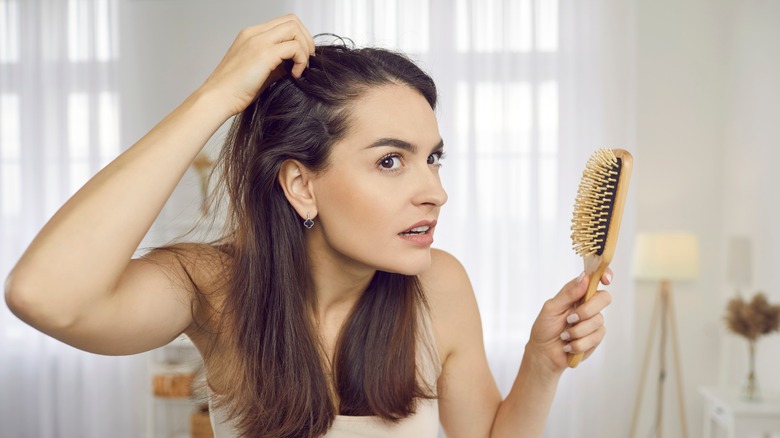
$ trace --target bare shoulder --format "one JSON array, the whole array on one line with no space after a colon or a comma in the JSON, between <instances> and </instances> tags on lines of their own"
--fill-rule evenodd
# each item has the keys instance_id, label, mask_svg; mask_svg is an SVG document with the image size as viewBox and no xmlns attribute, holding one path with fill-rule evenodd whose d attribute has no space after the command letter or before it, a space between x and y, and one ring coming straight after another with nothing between
<instances>
[{"instance_id":1,"label":"bare shoulder","mask_svg":"<svg viewBox=\"0 0 780 438\"><path fill-rule=\"evenodd\" d=\"M443 251L433 250L431 269L419 277L429 300L436 339L442 361L442 369L437 382L440 421L447 436L460 437L487 436L495 417L501 397L489 368L485 351L480 317L475 295L467 274L461 263L453 256Z\"/></svg>"},{"instance_id":2,"label":"bare shoulder","mask_svg":"<svg viewBox=\"0 0 780 438\"><path fill-rule=\"evenodd\" d=\"M155 265L183 290L187 291L192 304L193 322L185 332L194 339L200 333L199 329L208 326L215 316L222 308L224 301L229 271L232 259L231 252L227 246L217 246L201 243L180 243L173 245L154 249L136 260L140 263L150 263Z\"/></svg>"},{"instance_id":3,"label":"bare shoulder","mask_svg":"<svg viewBox=\"0 0 780 438\"><path fill-rule=\"evenodd\" d=\"M437 336L437 341L442 359L446 359L459 345L464 330L472 330L474 323L480 326L477 304L471 283L465 269L458 259L450 253L437 249L431 249L432 260L431 267L419 276L422 285L431 310L431 316Z\"/></svg>"},{"instance_id":4,"label":"bare shoulder","mask_svg":"<svg viewBox=\"0 0 780 438\"><path fill-rule=\"evenodd\" d=\"M201 243L179 243L172 245L153 249L139 258L139 260L153 263L163 268L167 268L180 280L190 283L199 288L210 291L223 277L225 270L229 268L231 259L230 252L226 247L219 247Z\"/></svg>"},{"instance_id":5,"label":"bare shoulder","mask_svg":"<svg viewBox=\"0 0 780 438\"><path fill-rule=\"evenodd\" d=\"M447 306L453 304L453 300L457 302L464 299L468 299L473 293L469 278L465 269L459 260L453 255L445 251L438 249L431 249L431 265L429 269L419 275L420 280L423 285L426 295L431 305L442 306Z\"/></svg>"}]
</instances>

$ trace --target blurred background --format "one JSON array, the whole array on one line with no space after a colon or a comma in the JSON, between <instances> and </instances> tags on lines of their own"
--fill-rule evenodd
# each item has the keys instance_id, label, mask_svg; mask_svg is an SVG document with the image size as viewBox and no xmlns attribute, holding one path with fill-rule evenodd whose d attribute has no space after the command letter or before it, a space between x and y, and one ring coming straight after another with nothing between
<instances>
[{"instance_id":1,"label":"blurred background","mask_svg":"<svg viewBox=\"0 0 780 438\"><path fill-rule=\"evenodd\" d=\"M292 11L299 15L312 33L328 32L351 38L357 46L376 45L403 50L435 78L440 92L439 120L448 155L441 174L450 199L441 214L435 245L456 255L468 270L479 302L490 366L504 395L512 385L531 325L543 302L583 269L581 260L571 249L569 225L578 182L588 156L598 147L622 147L634 154L635 168L613 267L613 303L607 311L608 338L588 361L563 375L545 437L646 437L663 430L668 436L697 436L731 420L710 415L719 407L742 406L765 413L769 431L780 432L779 335L763 336L756 344L755 368L761 399L749 403L741 392L749 370L748 341L728 331L724 318L728 301L738 295L748 299L761 290L772 304L780 301L776 264L780 235L772 221L780 214L777 165L780 161L780 3L776 0L311 0L0 0L0 274L4 278L45 221L90 177L138 139L204 81L240 29ZM188 413L197 410L177 380L160 383L160 376L192 361L183 338L168 348L131 357L104 357L78 351L31 329L0 306L0 437L93 437L194 436ZM202 214L200 173L195 167L185 177L141 246L159 245L187 230ZM638 251L637 239L670 232L688 237L692 254L674 266L691 266L683 275L663 272L640 276L647 259ZM653 325L659 318L653 310L662 280L670 280L674 303L668 324ZM225 133L221 129L205 148L205 158L213 157Z\"/></svg>"}]
</instances>

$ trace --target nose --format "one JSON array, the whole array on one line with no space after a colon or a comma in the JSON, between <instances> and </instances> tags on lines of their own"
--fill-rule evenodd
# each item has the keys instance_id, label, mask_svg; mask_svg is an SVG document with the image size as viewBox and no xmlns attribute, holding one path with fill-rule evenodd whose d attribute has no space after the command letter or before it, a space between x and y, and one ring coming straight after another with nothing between
<instances>
[{"instance_id":1,"label":"nose","mask_svg":"<svg viewBox=\"0 0 780 438\"><path fill-rule=\"evenodd\" d=\"M439 208L447 202L448 196L442 184L437 170L432 170L429 168L422 172L416 184L417 188L412 200L415 205L431 205Z\"/></svg>"}]
</instances>

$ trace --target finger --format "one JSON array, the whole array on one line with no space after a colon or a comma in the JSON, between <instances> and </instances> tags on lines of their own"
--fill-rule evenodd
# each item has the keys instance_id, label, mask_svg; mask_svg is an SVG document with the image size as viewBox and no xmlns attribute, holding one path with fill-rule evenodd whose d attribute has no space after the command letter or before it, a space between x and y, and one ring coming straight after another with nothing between
<instances>
[{"instance_id":1,"label":"finger","mask_svg":"<svg viewBox=\"0 0 780 438\"><path fill-rule=\"evenodd\" d=\"M308 29L300 19L296 15L295 18L298 22L303 31L308 46L309 54L313 55L315 54L316 46L313 38L310 31Z\"/></svg>"},{"instance_id":2,"label":"finger","mask_svg":"<svg viewBox=\"0 0 780 438\"><path fill-rule=\"evenodd\" d=\"M606 334L606 328L602 325L598 330L582 338L570 341L564 345L564 351L568 353L583 353L597 347L603 340Z\"/></svg>"},{"instance_id":3,"label":"finger","mask_svg":"<svg viewBox=\"0 0 780 438\"><path fill-rule=\"evenodd\" d=\"M300 77L308 62L308 58L310 51L302 30L296 21L288 21L278 25L270 30L265 34L280 45L285 45L291 42L297 43L298 47L289 57L284 59L288 59L293 58L294 64L292 72L295 77Z\"/></svg>"},{"instance_id":4,"label":"finger","mask_svg":"<svg viewBox=\"0 0 780 438\"><path fill-rule=\"evenodd\" d=\"M274 25L269 27L264 30L268 30L281 24L288 22L293 22L297 24L300 29L302 37L302 42L304 45L304 50L309 54L315 54L315 43L313 37L308 29L296 14L289 14L282 17L280 17Z\"/></svg>"},{"instance_id":5,"label":"finger","mask_svg":"<svg viewBox=\"0 0 780 438\"><path fill-rule=\"evenodd\" d=\"M306 38L306 32L298 22L294 20L286 21L275 26L262 34L263 35L267 35L275 42L279 43L291 40L297 40L306 54L310 53L309 43Z\"/></svg>"},{"instance_id":6,"label":"finger","mask_svg":"<svg viewBox=\"0 0 780 438\"><path fill-rule=\"evenodd\" d=\"M275 45L269 53L270 56L274 56L277 60L278 64L281 64L284 60L289 59L293 60L293 65L291 69L291 73L294 77L299 78L305 68L308 61L308 53L303 50L298 42L291 40Z\"/></svg>"},{"instance_id":7,"label":"finger","mask_svg":"<svg viewBox=\"0 0 780 438\"><path fill-rule=\"evenodd\" d=\"M291 70L291 74L296 78L300 78L302 75L304 70L308 65L308 59L310 55L306 47L301 47L300 50L296 50L293 56L294 65Z\"/></svg>"},{"instance_id":8,"label":"finger","mask_svg":"<svg viewBox=\"0 0 780 438\"><path fill-rule=\"evenodd\" d=\"M560 337L564 341L570 341L580 339L586 337L592 333L596 332L600 327L604 325L604 316L600 313L593 317L580 322L570 327L562 333Z\"/></svg>"},{"instance_id":9,"label":"finger","mask_svg":"<svg viewBox=\"0 0 780 438\"><path fill-rule=\"evenodd\" d=\"M613 272L611 268L607 267L602 275L600 280L603 285L607 285L611 284L613 276Z\"/></svg>"},{"instance_id":10,"label":"finger","mask_svg":"<svg viewBox=\"0 0 780 438\"><path fill-rule=\"evenodd\" d=\"M574 324L589 319L598 314L611 303L612 299L611 294L604 290L599 290L586 302L580 305L567 316L567 323Z\"/></svg>"},{"instance_id":11,"label":"finger","mask_svg":"<svg viewBox=\"0 0 780 438\"><path fill-rule=\"evenodd\" d=\"M302 24L297 18L291 22L294 25L290 25L293 30L292 38L299 43L303 52L306 55L308 63L308 56L313 53L313 39L310 44L311 37L309 33ZM299 77L302 72L302 68L298 75Z\"/></svg>"},{"instance_id":12,"label":"finger","mask_svg":"<svg viewBox=\"0 0 780 438\"><path fill-rule=\"evenodd\" d=\"M583 272L579 277L564 285L557 295L545 303L546 310L555 314L561 314L568 313L573 305L579 301L586 294L589 278L590 277Z\"/></svg>"},{"instance_id":13,"label":"finger","mask_svg":"<svg viewBox=\"0 0 780 438\"><path fill-rule=\"evenodd\" d=\"M593 348L587 351L583 354L583 358L582 361L586 360L587 359L596 351L596 347Z\"/></svg>"}]
</instances>

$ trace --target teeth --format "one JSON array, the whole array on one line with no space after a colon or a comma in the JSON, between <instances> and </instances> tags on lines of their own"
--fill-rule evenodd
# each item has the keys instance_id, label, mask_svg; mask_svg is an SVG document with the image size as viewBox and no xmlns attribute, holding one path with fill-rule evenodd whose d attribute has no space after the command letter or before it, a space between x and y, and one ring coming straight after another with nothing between
<instances>
[{"instance_id":1,"label":"teeth","mask_svg":"<svg viewBox=\"0 0 780 438\"><path fill-rule=\"evenodd\" d=\"M430 226L419 226L421 227L416 227L411 229L408 231L400 233L400 235L404 235L421 234L426 233L430 228Z\"/></svg>"}]
</instances>

